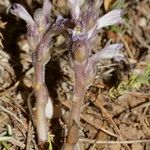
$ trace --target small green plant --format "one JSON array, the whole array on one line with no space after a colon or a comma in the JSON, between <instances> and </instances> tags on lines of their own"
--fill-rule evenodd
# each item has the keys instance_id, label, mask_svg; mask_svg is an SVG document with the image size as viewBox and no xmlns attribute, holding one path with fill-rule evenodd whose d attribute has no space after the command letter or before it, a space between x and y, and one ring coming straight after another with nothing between
<instances>
[{"instance_id":1,"label":"small green plant","mask_svg":"<svg viewBox=\"0 0 150 150\"><path fill-rule=\"evenodd\" d=\"M123 81L117 86L119 87L115 87L111 88L109 92L110 96L114 98L119 96L125 93L125 92L134 91L135 89L138 90L143 86L141 85L149 85L150 83L150 64L148 64L143 73L137 74L133 73L130 77L128 81Z\"/></svg>"},{"instance_id":2,"label":"small green plant","mask_svg":"<svg viewBox=\"0 0 150 150\"><path fill-rule=\"evenodd\" d=\"M12 129L10 125L8 125L7 128L6 134L5 133L2 133L6 135L3 136L0 136L0 145L4 145L3 146L6 150L10 150L11 149L8 143L10 139L11 140L13 138L12 133ZM4 130L4 132L5 132L5 131Z\"/></svg>"}]
</instances>

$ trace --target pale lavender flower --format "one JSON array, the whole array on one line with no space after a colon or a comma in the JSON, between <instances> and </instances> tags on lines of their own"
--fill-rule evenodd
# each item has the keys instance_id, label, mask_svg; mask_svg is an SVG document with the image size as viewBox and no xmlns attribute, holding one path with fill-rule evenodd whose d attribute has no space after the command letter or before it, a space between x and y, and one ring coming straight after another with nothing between
<instances>
[{"instance_id":1,"label":"pale lavender flower","mask_svg":"<svg viewBox=\"0 0 150 150\"><path fill-rule=\"evenodd\" d=\"M95 4L91 1L86 1L88 2L87 6L86 4L84 5L88 7L84 11L80 10L80 7L79 0L68 0L70 6L72 18L74 22L75 26L73 30L71 31L70 29L71 37L71 44L69 53L69 57L71 65L74 71L74 78L75 76L74 84L74 88L72 102L72 106L69 124L68 130L68 134L66 142L64 148L66 150L71 149L73 150L78 140L79 135L80 117L83 102L85 93L88 87L92 84L96 74L96 66L97 62L103 59L110 59L115 57L120 56L120 49L122 48L122 44L112 44L99 51L90 57L90 53L95 43L94 43L99 29L106 26L112 25L123 22L121 16L121 10L114 10L108 13L102 17L98 19L98 12L97 5ZM98 0L99 1L95 1L100 3L98 6L101 6L101 0L100 1Z\"/></svg>"},{"instance_id":2,"label":"pale lavender flower","mask_svg":"<svg viewBox=\"0 0 150 150\"><path fill-rule=\"evenodd\" d=\"M80 15L80 5L81 7L84 2L84 0L68 0L70 9L71 9L72 15L75 20L79 19Z\"/></svg>"},{"instance_id":3,"label":"pale lavender flower","mask_svg":"<svg viewBox=\"0 0 150 150\"><path fill-rule=\"evenodd\" d=\"M36 10L34 14L34 20L32 17L23 6L17 3L12 4L11 9L10 7L10 12L14 15L22 19L26 22L28 26L32 26L36 24L39 25L37 24L41 24L43 28L44 27L45 28L50 21L51 9L51 2L50 4L49 0L44 0L43 7ZM41 21L43 21L42 24L41 23Z\"/></svg>"},{"instance_id":4,"label":"pale lavender flower","mask_svg":"<svg viewBox=\"0 0 150 150\"><path fill-rule=\"evenodd\" d=\"M118 57L123 57L123 54L121 54L121 51L120 51L123 46L123 44L111 44L105 47L101 50L96 53L90 57L89 56L88 62L85 68L86 80L86 87L88 88L92 83L95 77L96 73L96 66L97 62L99 62L101 60L106 59L110 59Z\"/></svg>"},{"instance_id":5,"label":"pale lavender flower","mask_svg":"<svg viewBox=\"0 0 150 150\"><path fill-rule=\"evenodd\" d=\"M19 4L16 3L12 5L10 9L10 12L14 15L22 19L26 22L28 26L34 26L35 24L35 23L32 17L31 16L23 6Z\"/></svg>"},{"instance_id":6,"label":"pale lavender flower","mask_svg":"<svg viewBox=\"0 0 150 150\"><path fill-rule=\"evenodd\" d=\"M124 22L122 18L121 17L123 13L121 9L115 9L117 10L113 10L109 12L97 20L97 26L98 24L97 29L99 29L103 27L112 25L120 23L123 23Z\"/></svg>"},{"instance_id":7,"label":"pale lavender flower","mask_svg":"<svg viewBox=\"0 0 150 150\"><path fill-rule=\"evenodd\" d=\"M47 120L45 119L51 119L53 114L53 107L52 100L49 95L46 84L45 83L45 65L47 64L51 57L50 53L50 49L53 44L52 43L52 38L54 34L54 30L61 28L60 25L60 21L56 21L55 24L52 24L51 17L51 4L48 0L44 0L43 5L43 7L35 10L33 19L32 17L26 10L22 5L16 3L11 6L10 11L12 14L22 19L27 23L27 27L28 41L32 50L32 61L34 68L34 76L35 74L34 81L34 89L36 101L36 124L38 136L39 141L46 142L48 139L48 133Z\"/></svg>"},{"instance_id":8,"label":"pale lavender flower","mask_svg":"<svg viewBox=\"0 0 150 150\"><path fill-rule=\"evenodd\" d=\"M51 5L49 1L50 0L45 0L43 4L43 7L36 10L34 14L34 19L38 27L39 31L40 32L44 33L48 28L49 27L51 22L50 23L51 19L50 21L51 9Z\"/></svg>"},{"instance_id":9,"label":"pale lavender flower","mask_svg":"<svg viewBox=\"0 0 150 150\"><path fill-rule=\"evenodd\" d=\"M97 19L98 20L94 19L95 23L92 28L91 28L87 30L88 25L87 18L89 19L96 16L91 16L95 14L94 9L91 5L87 10L90 13L86 12L87 16L82 15L81 13L79 2L77 3L78 2L72 0L68 0L70 4L71 1L73 6L74 4L74 8L77 5L79 10L80 10L77 14L78 14L76 18L74 17L75 11L73 7L72 7L70 7L73 19L77 19L75 21L75 27L71 32L72 40L73 42L72 47L70 51L70 61L74 69L76 65L84 65L84 70L85 80L87 80L87 87L91 84L96 72L96 63L101 60L104 59L111 59L115 57L123 57L121 53L120 54L120 49L124 46L121 44L111 44L105 47L101 50L99 51L95 54L90 57L89 54L92 49L95 40L98 32L101 28L116 24L123 23L124 21L122 18L122 10L120 9L113 10L109 12L103 16L99 18L97 14L96 13ZM103 2L104 1L100 0L99 4L99 8ZM75 59L75 56L79 56L77 57ZM83 59L81 62L81 58Z\"/></svg>"},{"instance_id":10,"label":"pale lavender flower","mask_svg":"<svg viewBox=\"0 0 150 150\"><path fill-rule=\"evenodd\" d=\"M44 0L43 7L35 10L34 17L34 18L32 17L22 5L16 3L12 4L11 9L10 7L10 12L14 15L24 20L27 24L27 31L30 45L33 50L35 49L37 45L40 41L42 38L44 34L51 24L51 18L50 20L51 10L51 2L50 4L49 0Z\"/></svg>"},{"instance_id":11,"label":"pale lavender flower","mask_svg":"<svg viewBox=\"0 0 150 150\"><path fill-rule=\"evenodd\" d=\"M99 18L93 28L88 31L88 38L90 38L94 32L97 32L97 30L102 28L105 27L116 24L122 23L125 21L121 18L122 14L123 14L121 9L115 9L117 10L113 10L109 12L103 16Z\"/></svg>"},{"instance_id":12,"label":"pale lavender flower","mask_svg":"<svg viewBox=\"0 0 150 150\"><path fill-rule=\"evenodd\" d=\"M51 36L47 37L49 36L44 37L45 33L50 26L51 24L51 3L48 1L50 0L44 0L43 7L41 8L36 9L34 13L34 20L33 18L22 5L16 3L12 4L11 9L10 7L10 12L14 15L22 19L27 23L27 27L28 39L30 45L33 53L33 64L36 64L37 58L39 62L40 60L41 65L44 66L46 65L50 58L50 54L49 50L51 41ZM53 110L53 106L52 101L49 96L49 98L45 109L45 114L47 118L51 118L52 116Z\"/></svg>"},{"instance_id":13,"label":"pale lavender flower","mask_svg":"<svg viewBox=\"0 0 150 150\"><path fill-rule=\"evenodd\" d=\"M123 46L123 44L119 44L121 43L117 44L111 44L105 47L101 50L96 53L97 54L92 55L91 60L91 61L95 61L96 62L100 60L101 59L113 59L111 58L122 56L122 53L121 55L120 50Z\"/></svg>"}]
</instances>

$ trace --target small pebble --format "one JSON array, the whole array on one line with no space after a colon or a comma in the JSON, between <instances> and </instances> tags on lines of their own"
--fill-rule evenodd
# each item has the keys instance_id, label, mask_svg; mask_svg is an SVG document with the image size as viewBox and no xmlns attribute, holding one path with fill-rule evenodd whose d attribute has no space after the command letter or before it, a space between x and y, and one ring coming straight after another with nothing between
<instances>
[{"instance_id":1,"label":"small pebble","mask_svg":"<svg viewBox=\"0 0 150 150\"><path fill-rule=\"evenodd\" d=\"M146 18L142 17L141 19L140 17L139 24L142 28L143 27L147 25L147 23Z\"/></svg>"}]
</instances>

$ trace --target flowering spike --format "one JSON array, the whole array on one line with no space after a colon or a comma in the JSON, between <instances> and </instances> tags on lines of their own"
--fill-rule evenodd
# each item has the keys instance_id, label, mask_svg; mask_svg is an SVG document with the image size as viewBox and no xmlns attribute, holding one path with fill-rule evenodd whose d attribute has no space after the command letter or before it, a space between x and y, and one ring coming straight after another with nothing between
<instances>
[{"instance_id":1,"label":"flowering spike","mask_svg":"<svg viewBox=\"0 0 150 150\"><path fill-rule=\"evenodd\" d=\"M31 16L23 6L19 4L15 3L11 6L10 11L11 13L16 16L24 20L25 22L26 20L27 25L30 26L34 26L35 23L32 17Z\"/></svg>"},{"instance_id":2,"label":"flowering spike","mask_svg":"<svg viewBox=\"0 0 150 150\"><path fill-rule=\"evenodd\" d=\"M13 4L10 9L10 12L16 16L17 16L26 21L27 25L27 30L28 36L27 36L29 44L32 49L32 61L34 68L35 73L34 82L34 87L36 102L37 103L36 108L36 112L37 118L36 116L37 122L36 123L39 143L46 144L44 143L48 140L48 136L47 132L48 130L47 123L47 118L51 119L53 111L53 107L52 100L49 95L47 88L45 84L45 66L50 59L51 57L50 53L50 49L53 44L52 43L52 37L56 34L58 34L57 31L62 31L63 26L63 22L61 25L61 20L57 21L55 24L51 24L50 19L51 7L49 0L44 0L43 7L35 10L34 17L34 21L33 19L23 6L19 4ZM49 28L50 26L51 25L51 29Z\"/></svg>"}]
</instances>

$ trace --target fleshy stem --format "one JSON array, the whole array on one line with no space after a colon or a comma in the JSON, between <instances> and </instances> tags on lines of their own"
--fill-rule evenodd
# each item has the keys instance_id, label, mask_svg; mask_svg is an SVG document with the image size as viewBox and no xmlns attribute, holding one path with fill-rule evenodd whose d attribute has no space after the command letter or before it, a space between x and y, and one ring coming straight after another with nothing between
<instances>
[{"instance_id":1,"label":"fleshy stem","mask_svg":"<svg viewBox=\"0 0 150 150\"><path fill-rule=\"evenodd\" d=\"M72 107L70 117L69 125L68 127L69 129L66 144L65 142L64 149L67 150L73 150L78 140L79 134L80 120L80 116L83 102L85 93L86 91L86 77L85 70L88 60L87 49L87 45L85 41L84 36L82 40L78 39L74 41L73 42L71 50L72 48L72 50L70 54L71 61L73 62L73 67L75 75L74 92L73 91Z\"/></svg>"},{"instance_id":2,"label":"fleshy stem","mask_svg":"<svg viewBox=\"0 0 150 150\"><path fill-rule=\"evenodd\" d=\"M35 72L34 87L36 102L36 122L37 132L40 146L41 145L48 141L48 130L47 119L45 115L45 109L48 102L49 97L50 99L49 93L47 87L45 83L45 66L50 59L51 55L49 53L49 48L52 47L52 37L56 36L61 33L64 29L66 21L59 21L61 22L57 22L57 25L53 25L55 26L47 32L46 33L43 38L42 40L37 47L37 48L33 54L33 64ZM48 49L47 45L51 45Z\"/></svg>"},{"instance_id":3,"label":"fleshy stem","mask_svg":"<svg viewBox=\"0 0 150 150\"><path fill-rule=\"evenodd\" d=\"M71 112L69 124L69 128L68 135L65 147L65 150L73 150L76 143L77 143L79 135L80 118L81 108L83 102L85 90L86 90L85 87L85 82L82 80L81 82L81 78L82 79L84 79L84 75L83 70L82 72L84 66L76 66L75 77L75 83L73 99Z\"/></svg>"},{"instance_id":4,"label":"fleshy stem","mask_svg":"<svg viewBox=\"0 0 150 150\"><path fill-rule=\"evenodd\" d=\"M36 101L36 109L37 113L36 113L37 128L38 138L42 141L47 141L48 133L48 129L46 124L45 109L48 99L49 95L47 89L47 88L44 82L45 70L44 66L39 62L36 62L34 66L35 72L35 81L34 86Z\"/></svg>"}]
</instances>

